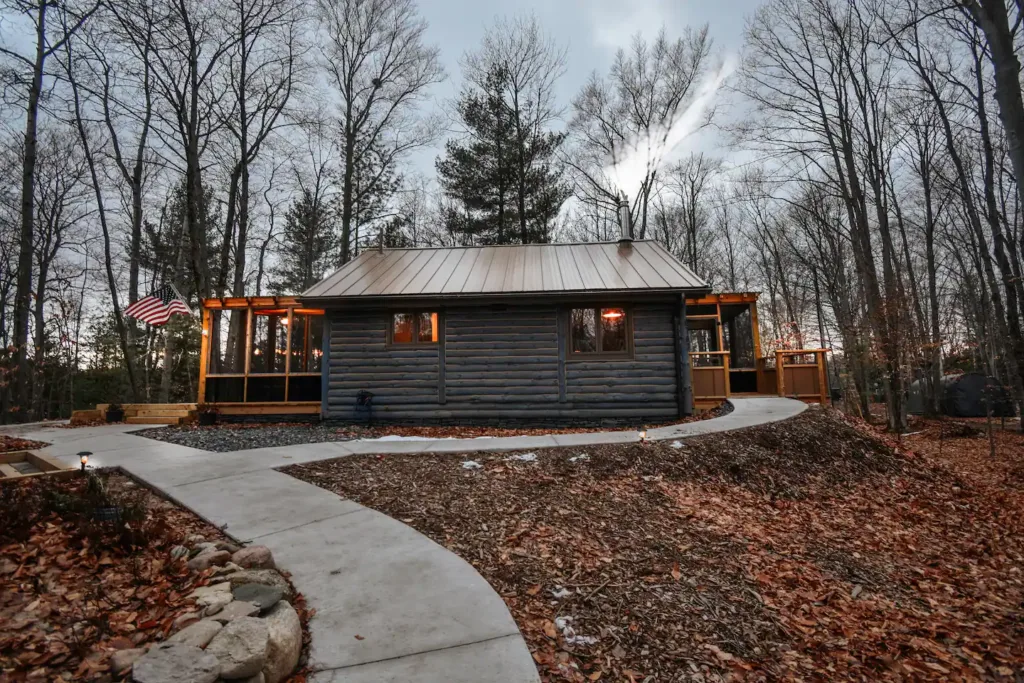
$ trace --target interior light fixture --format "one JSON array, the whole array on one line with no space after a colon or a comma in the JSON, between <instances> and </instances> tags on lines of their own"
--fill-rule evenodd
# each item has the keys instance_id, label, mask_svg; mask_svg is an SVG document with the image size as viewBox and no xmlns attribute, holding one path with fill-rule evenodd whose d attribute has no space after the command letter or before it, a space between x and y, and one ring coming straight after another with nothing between
<instances>
[{"instance_id":1,"label":"interior light fixture","mask_svg":"<svg viewBox=\"0 0 1024 683\"><path fill-rule=\"evenodd\" d=\"M623 317L623 313L621 310L613 309L602 313L602 317L606 319L617 319Z\"/></svg>"}]
</instances>

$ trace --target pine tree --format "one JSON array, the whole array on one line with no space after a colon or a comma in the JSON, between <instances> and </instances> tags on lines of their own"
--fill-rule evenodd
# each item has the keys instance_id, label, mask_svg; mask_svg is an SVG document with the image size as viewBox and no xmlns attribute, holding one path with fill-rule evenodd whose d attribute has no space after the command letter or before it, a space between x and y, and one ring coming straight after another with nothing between
<instances>
[{"instance_id":1,"label":"pine tree","mask_svg":"<svg viewBox=\"0 0 1024 683\"><path fill-rule=\"evenodd\" d=\"M513 113L504 98L506 76L500 68L488 73L484 87L463 92L456 107L470 135L463 141L450 140L446 144L446 156L436 162L440 183L446 195L454 201L444 215L446 228L463 242L493 244L549 242L551 225L562 203L569 195L569 189L561 180L561 169L554 163L554 156L565 136L561 134L534 130L517 137ZM519 184L516 176L520 154L526 160L522 202L518 201ZM520 229L518 205L525 206L527 230L525 236Z\"/></svg>"},{"instance_id":2,"label":"pine tree","mask_svg":"<svg viewBox=\"0 0 1024 683\"><path fill-rule=\"evenodd\" d=\"M279 262L272 271L271 290L281 294L294 294L302 292L320 280L334 261L338 241L334 228L334 210L321 199L316 199L310 191L304 191L301 197L290 206L285 217L285 224L281 240L282 247L278 252Z\"/></svg>"}]
</instances>

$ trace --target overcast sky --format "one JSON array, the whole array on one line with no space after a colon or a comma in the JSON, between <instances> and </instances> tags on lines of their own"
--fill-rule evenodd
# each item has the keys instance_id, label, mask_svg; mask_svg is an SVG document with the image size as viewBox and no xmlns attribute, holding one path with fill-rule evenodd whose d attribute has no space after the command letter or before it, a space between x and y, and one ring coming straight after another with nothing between
<instances>
[{"instance_id":1,"label":"overcast sky","mask_svg":"<svg viewBox=\"0 0 1024 683\"><path fill-rule=\"evenodd\" d=\"M678 36L686 26L699 27L707 22L717 55L738 54L741 48L744 19L756 10L760 0L505 0L499 4L476 0L418 0L420 11L429 23L428 42L440 46L442 60L448 73L448 80L435 88L434 94L438 104L457 95L462 82L459 61L464 52L477 48L485 29L497 17L533 13L547 32L568 47L567 68L558 85L560 103L567 106L593 70L607 74L617 48L628 46L632 36L638 32L651 39L664 24L670 37ZM432 178L435 158L444 145L442 140L432 149L419 151L413 158L413 165L423 174Z\"/></svg>"}]
</instances>

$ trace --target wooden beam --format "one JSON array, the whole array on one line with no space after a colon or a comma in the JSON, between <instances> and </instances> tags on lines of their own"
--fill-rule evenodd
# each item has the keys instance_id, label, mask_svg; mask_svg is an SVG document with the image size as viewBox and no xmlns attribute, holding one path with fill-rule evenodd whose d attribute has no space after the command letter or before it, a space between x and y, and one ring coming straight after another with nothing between
<instances>
[{"instance_id":1,"label":"wooden beam","mask_svg":"<svg viewBox=\"0 0 1024 683\"><path fill-rule=\"evenodd\" d=\"M563 404L567 401L566 378L566 363L568 331L568 310L563 307L559 307L556 312L556 319L557 333L556 335L558 351L558 368L557 372L558 390L558 401Z\"/></svg>"},{"instance_id":2,"label":"wooden beam","mask_svg":"<svg viewBox=\"0 0 1024 683\"><path fill-rule=\"evenodd\" d=\"M206 379L208 370L208 366L210 325L210 311L204 306L201 313L202 319L202 328L199 370L198 393L197 400L198 403L206 402Z\"/></svg>"},{"instance_id":3,"label":"wooden beam","mask_svg":"<svg viewBox=\"0 0 1024 683\"><path fill-rule=\"evenodd\" d=\"M325 315L323 322L322 330L321 353L321 401L320 412L322 420L327 418L329 374L330 352L330 340L331 318Z\"/></svg>"},{"instance_id":4,"label":"wooden beam","mask_svg":"<svg viewBox=\"0 0 1024 683\"><path fill-rule=\"evenodd\" d=\"M694 402L691 361L689 351L689 336L687 322L687 302L685 296L680 296L674 315L674 328L675 360L677 384L677 399L679 407L679 417L686 417L692 416L694 409Z\"/></svg>"},{"instance_id":5,"label":"wooden beam","mask_svg":"<svg viewBox=\"0 0 1024 683\"><path fill-rule=\"evenodd\" d=\"M437 315L438 353L438 403L443 404L447 403L446 390L446 315L443 310L439 310Z\"/></svg>"},{"instance_id":6,"label":"wooden beam","mask_svg":"<svg viewBox=\"0 0 1024 683\"><path fill-rule=\"evenodd\" d=\"M785 370L783 360L783 352L776 349L776 372L777 394L779 396L784 396L784 374Z\"/></svg>"}]
</instances>

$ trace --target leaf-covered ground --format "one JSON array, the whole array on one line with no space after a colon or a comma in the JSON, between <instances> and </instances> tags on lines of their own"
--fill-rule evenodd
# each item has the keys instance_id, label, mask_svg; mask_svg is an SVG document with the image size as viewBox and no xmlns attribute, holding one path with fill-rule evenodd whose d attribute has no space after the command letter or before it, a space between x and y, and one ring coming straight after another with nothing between
<instances>
[{"instance_id":1,"label":"leaf-covered ground","mask_svg":"<svg viewBox=\"0 0 1024 683\"><path fill-rule=\"evenodd\" d=\"M8 435L0 434L0 453L3 453L35 449L44 447L48 444L42 442L30 440Z\"/></svg>"},{"instance_id":2,"label":"leaf-covered ground","mask_svg":"<svg viewBox=\"0 0 1024 683\"><path fill-rule=\"evenodd\" d=\"M666 681L739 679L1010 680L1024 672L1024 536L1023 531L1024 437L1002 432L994 461L984 437L945 437L939 456L937 423L897 443L832 411L815 409L784 423L670 443L544 450L522 461L509 454L361 456L291 467L287 472L401 519L470 561L502 595L521 628L545 681ZM481 468L464 469L465 461L476 461Z\"/></svg>"},{"instance_id":3,"label":"leaf-covered ground","mask_svg":"<svg viewBox=\"0 0 1024 683\"><path fill-rule=\"evenodd\" d=\"M210 541L228 540L219 530L120 474L102 473L106 502L115 501L141 513L141 518L126 522L98 522L78 515L80 502L87 496L87 480L82 476L58 481L45 477L0 485L0 668L0 681L110 680L109 659L114 650L145 646L169 636L175 618L196 608L186 597L196 586L210 583L212 570L197 572L187 569L185 558L172 562L169 550L193 534L200 534ZM296 605L305 628L308 616L300 596ZM306 680L301 671L289 680Z\"/></svg>"}]
</instances>

